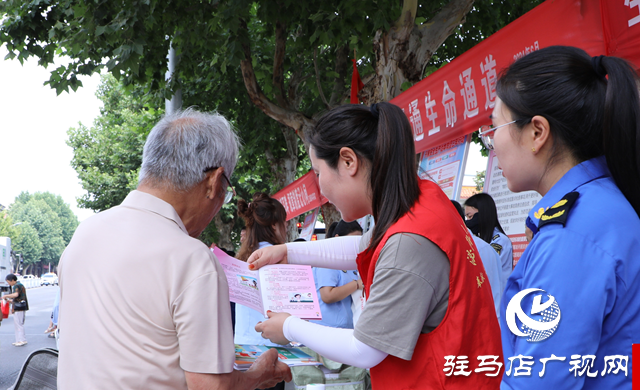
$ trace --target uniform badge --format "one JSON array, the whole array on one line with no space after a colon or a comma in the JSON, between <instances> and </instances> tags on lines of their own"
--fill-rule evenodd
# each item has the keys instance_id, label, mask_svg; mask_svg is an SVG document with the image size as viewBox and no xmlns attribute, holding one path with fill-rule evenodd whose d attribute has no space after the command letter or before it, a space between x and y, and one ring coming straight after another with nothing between
<instances>
[{"instance_id":1,"label":"uniform badge","mask_svg":"<svg viewBox=\"0 0 640 390\"><path fill-rule=\"evenodd\" d=\"M569 211L579 196L578 192L573 191L567 194L558 202L552 206L540 217L540 221L538 225L539 229L543 227L544 225L554 223L560 223L565 227Z\"/></svg>"},{"instance_id":2,"label":"uniform badge","mask_svg":"<svg viewBox=\"0 0 640 390\"><path fill-rule=\"evenodd\" d=\"M500 255L503 248L502 245L495 243L490 243L491 247Z\"/></svg>"}]
</instances>

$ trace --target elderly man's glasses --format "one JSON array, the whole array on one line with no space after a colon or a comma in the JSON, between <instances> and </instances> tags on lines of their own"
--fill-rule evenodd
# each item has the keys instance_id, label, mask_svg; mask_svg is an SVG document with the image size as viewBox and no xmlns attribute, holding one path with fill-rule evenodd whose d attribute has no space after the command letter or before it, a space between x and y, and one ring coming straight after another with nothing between
<instances>
[{"instance_id":1,"label":"elderly man's glasses","mask_svg":"<svg viewBox=\"0 0 640 390\"><path fill-rule=\"evenodd\" d=\"M226 191L224 200L224 204L225 204L229 203L236 194L235 190L232 186L229 179L223 171L222 175L226 180L228 184ZM220 167L210 167L206 169L202 172L206 173L217 169Z\"/></svg>"},{"instance_id":2,"label":"elderly man's glasses","mask_svg":"<svg viewBox=\"0 0 640 390\"><path fill-rule=\"evenodd\" d=\"M492 150L494 149L494 145L493 141L495 132L498 128L506 126L514 123L518 120L514 120L505 124L493 127L488 125L484 125L479 128L479 135L483 143L487 149Z\"/></svg>"}]
</instances>

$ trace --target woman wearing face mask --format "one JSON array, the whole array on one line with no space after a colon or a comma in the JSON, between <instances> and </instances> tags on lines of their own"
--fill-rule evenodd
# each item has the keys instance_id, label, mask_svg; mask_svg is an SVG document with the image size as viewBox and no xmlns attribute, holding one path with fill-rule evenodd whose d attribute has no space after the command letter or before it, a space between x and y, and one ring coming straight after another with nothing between
<instances>
[{"instance_id":1,"label":"woman wearing face mask","mask_svg":"<svg viewBox=\"0 0 640 390\"><path fill-rule=\"evenodd\" d=\"M483 193L479 193L468 198L465 202L465 215L467 219L465 222L468 228L477 236L489 244L495 250L499 257L502 271L501 278L501 291L512 271L513 265L513 256L512 243L505 233L498 219L497 211L495 203L493 199L489 194Z\"/></svg>"},{"instance_id":2,"label":"woman wearing face mask","mask_svg":"<svg viewBox=\"0 0 640 390\"><path fill-rule=\"evenodd\" d=\"M337 269L357 269L364 283L367 302L354 329L338 329L310 323L284 313L270 313L270 319L256 326L263 336L279 343L298 341L331 360L370 369L373 389L492 389L498 386L499 376L490 377L480 371L469 376L453 373L454 361L460 356L467 366L462 371L473 372L482 363L478 357L489 355L486 366L497 375L502 363L498 324L487 278L472 239L449 200L435 183L418 179L412 130L402 110L387 102L372 106L348 105L335 108L322 117L309 136L311 161L322 192L340 211L344 221L352 221L372 213L376 222L374 229L361 237L340 237L308 243L294 243L261 249L253 253L248 262L257 268L280 261Z\"/></svg>"},{"instance_id":3,"label":"woman wearing face mask","mask_svg":"<svg viewBox=\"0 0 640 390\"><path fill-rule=\"evenodd\" d=\"M522 355L542 371L541 359L556 357L546 363L544 374L525 377L503 376L503 389L631 389L631 346L640 341L640 222L638 216L640 209L640 105L637 76L625 61L612 57L591 57L579 48L555 46L534 52L518 60L503 73L497 84L498 98L492 115L493 127L481 131L486 147L494 149L510 190L516 192L534 189L544 197L530 212L527 224L534 236L507 282L501 305L501 331L505 358ZM534 323L516 314L521 308L538 323ZM529 325L543 325L541 330L531 330ZM615 369L624 366L629 374Z\"/></svg>"}]
</instances>

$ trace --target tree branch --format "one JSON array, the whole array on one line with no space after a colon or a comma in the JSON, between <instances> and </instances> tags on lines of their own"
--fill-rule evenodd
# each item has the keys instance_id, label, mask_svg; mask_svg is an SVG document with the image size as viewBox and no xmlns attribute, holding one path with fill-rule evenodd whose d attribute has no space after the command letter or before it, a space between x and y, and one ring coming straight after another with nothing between
<instances>
[{"instance_id":1,"label":"tree branch","mask_svg":"<svg viewBox=\"0 0 640 390\"><path fill-rule=\"evenodd\" d=\"M296 67L296 69L291 76L288 89L289 102L291 108L297 108L299 107L302 96L298 96L298 88L302 82L312 76L309 74L303 75L303 69L301 65L300 67Z\"/></svg>"},{"instance_id":2,"label":"tree branch","mask_svg":"<svg viewBox=\"0 0 640 390\"><path fill-rule=\"evenodd\" d=\"M315 73L317 86L319 93L320 96L327 109L330 109L331 107L327 101L322 88L319 73L317 63L317 47L316 47L313 54L314 66Z\"/></svg>"},{"instance_id":3,"label":"tree branch","mask_svg":"<svg viewBox=\"0 0 640 390\"><path fill-rule=\"evenodd\" d=\"M418 4L418 0L403 0L403 8L401 13L399 17L394 24L394 29L398 30L403 36L397 36L398 40L402 42L408 39L410 34L413 29L415 23L415 19L417 12Z\"/></svg>"},{"instance_id":4,"label":"tree branch","mask_svg":"<svg viewBox=\"0 0 640 390\"><path fill-rule=\"evenodd\" d=\"M285 107L281 107L275 104L265 96L258 85L252 63L252 57L251 50L246 39L242 44L245 57L241 62L241 68L243 79L247 92L252 103L262 110L266 115L279 122L296 130L300 130L304 125L312 125L315 123L312 119L307 117L299 111L291 110ZM248 28L245 20L240 19L240 25L248 34Z\"/></svg>"},{"instance_id":5,"label":"tree branch","mask_svg":"<svg viewBox=\"0 0 640 390\"><path fill-rule=\"evenodd\" d=\"M473 6L474 0L451 0L440 12L421 26L417 26L412 30L410 46L414 49L415 61L419 65L421 75L424 68L432 55L452 33L459 25L464 23L467 14Z\"/></svg>"},{"instance_id":6,"label":"tree branch","mask_svg":"<svg viewBox=\"0 0 640 390\"><path fill-rule=\"evenodd\" d=\"M348 66L348 57L349 51L347 46L343 45L336 50L336 58L334 70L337 74L334 80L332 93L329 102L329 107L333 107L341 103L343 94L347 86L345 81L349 67Z\"/></svg>"},{"instance_id":7,"label":"tree branch","mask_svg":"<svg viewBox=\"0 0 640 390\"><path fill-rule=\"evenodd\" d=\"M286 98L284 84L284 65L286 41L286 26L278 20L275 27L275 47L273 71L273 78L272 78L275 91L276 99L279 105L284 108L288 107L288 103Z\"/></svg>"}]
</instances>

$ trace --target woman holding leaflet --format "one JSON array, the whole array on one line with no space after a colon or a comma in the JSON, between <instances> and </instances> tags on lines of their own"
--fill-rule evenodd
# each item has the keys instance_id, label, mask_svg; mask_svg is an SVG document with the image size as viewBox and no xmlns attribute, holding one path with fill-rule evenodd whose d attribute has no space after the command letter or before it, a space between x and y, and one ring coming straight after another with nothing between
<instances>
[{"instance_id":1,"label":"woman holding leaflet","mask_svg":"<svg viewBox=\"0 0 640 390\"><path fill-rule=\"evenodd\" d=\"M322 355L339 362L370 369L373 389L492 389L497 387L502 366L498 324L486 275L471 237L448 199L435 183L418 179L412 130L405 115L398 107L388 103L378 103L369 108L359 105L346 105L333 109L323 116L310 136L310 156L322 193L339 209L344 220L351 221L371 213L376 219L375 229L361 237L341 237L306 243L293 243L258 249L247 261L256 268L281 261L337 269L357 269L364 283L367 303L354 330L332 328L303 321L286 313L270 313L270 319L255 326L257 331L273 341L284 344L291 340L300 342ZM453 373L456 357L465 360L466 370L472 372L481 365L494 373L490 376L481 371L468 376Z\"/></svg>"},{"instance_id":2,"label":"woman holding leaflet","mask_svg":"<svg viewBox=\"0 0 640 390\"><path fill-rule=\"evenodd\" d=\"M640 218L640 100L638 96L638 79L629 64L619 58L602 56L592 57L579 48L554 46L536 51L516 61L501 76L498 82L496 104L491 117L494 127L483 129L482 136L486 146L495 151L510 191L535 190L544 197L530 211L527 226L531 227L533 237L508 280L501 304L501 320L502 342L505 356L524 356L536 363L551 357L542 376L535 373L526 378L504 375L502 389L632 389L631 366L632 344L640 342Z\"/></svg>"}]
</instances>

